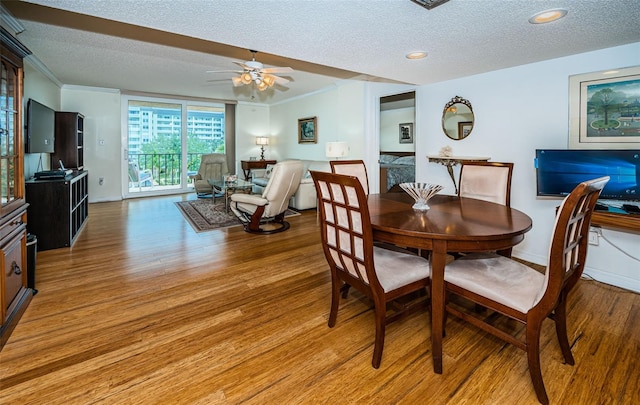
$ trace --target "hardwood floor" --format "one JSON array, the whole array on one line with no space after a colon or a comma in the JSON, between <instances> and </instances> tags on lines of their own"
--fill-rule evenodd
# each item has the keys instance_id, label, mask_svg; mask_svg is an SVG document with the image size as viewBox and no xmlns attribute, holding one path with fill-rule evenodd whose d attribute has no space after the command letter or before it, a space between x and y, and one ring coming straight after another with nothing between
<instances>
[{"instance_id":1,"label":"hardwood floor","mask_svg":"<svg viewBox=\"0 0 640 405\"><path fill-rule=\"evenodd\" d=\"M73 248L38 252L36 278L38 292L0 355L0 401L4 404L113 404L130 403L249 404L394 403L473 404L537 404L527 369L526 354L450 316L444 341L444 374L434 375L430 350L430 324L426 313L418 313L389 326L380 370L371 368L374 333L373 311L368 300L354 291L341 304L336 328L327 328L331 278L321 249L315 211L290 218L291 230L275 235L254 235L243 232L241 227L196 234L173 204L192 195L91 204L87 224ZM552 404L640 404L640 294L582 279L570 296L568 308L569 335L577 365L564 365L551 320L546 322L541 342L543 375Z\"/></svg>"}]
</instances>

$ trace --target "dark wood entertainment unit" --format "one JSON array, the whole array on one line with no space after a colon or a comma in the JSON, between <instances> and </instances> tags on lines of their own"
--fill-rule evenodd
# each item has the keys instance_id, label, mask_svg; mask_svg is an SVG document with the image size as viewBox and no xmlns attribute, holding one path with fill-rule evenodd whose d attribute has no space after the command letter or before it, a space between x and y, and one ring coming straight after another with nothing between
<instances>
[{"instance_id":1,"label":"dark wood entertainment unit","mask_svg":"<svg viewBox=\"0 0 640 405\"><path fill-rule=\"evenodd\" d=\"M25 182L26 188L26 200L29 204L27 230L37 238L39 251L71 246L81 230L88 215L88 171L78 171L62 179L31 180Z\"/></svg>"}]
</instances>

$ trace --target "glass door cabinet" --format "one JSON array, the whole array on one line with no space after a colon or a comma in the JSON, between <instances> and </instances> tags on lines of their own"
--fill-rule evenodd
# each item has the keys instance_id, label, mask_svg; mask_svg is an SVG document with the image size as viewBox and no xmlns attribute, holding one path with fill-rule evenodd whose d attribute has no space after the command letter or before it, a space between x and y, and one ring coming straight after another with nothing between
<instances>
[{"instance_id":1,"label":"glass door cabinet","mask_svg":"<svg viewBox=\"0 0 640 405\"><path fill-rule=\"evenodd\" d=\"M4 28L0 27L1 50L0 73L0 241L0 267L2 271L0 278L0 351L4 346L27 306L31 300L34 290L28 286L26 240L27 205L24 198L24 153L22 127L23 97L23 58L30 53L26 48L11 36Z\"/></svg>"}]
</instances>

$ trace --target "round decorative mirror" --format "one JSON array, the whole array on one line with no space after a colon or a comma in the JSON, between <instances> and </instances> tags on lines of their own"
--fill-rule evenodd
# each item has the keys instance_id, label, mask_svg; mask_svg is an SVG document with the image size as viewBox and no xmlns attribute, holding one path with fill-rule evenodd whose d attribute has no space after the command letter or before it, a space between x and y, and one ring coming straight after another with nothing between
<instances>
[{"instance_id":1,"label":"round decorative mirror","mask_svg":"<svg viewBox=\"0 0 640 405\"><path fill-rule=\"evenodd\" d=\"M442 126L443 130L448 137L454 140L460 140L466 138L472 131L474 124L474 115L471 104L468 100L455 95L444 107L442 118Z\"/></svg>"}]
</instances>

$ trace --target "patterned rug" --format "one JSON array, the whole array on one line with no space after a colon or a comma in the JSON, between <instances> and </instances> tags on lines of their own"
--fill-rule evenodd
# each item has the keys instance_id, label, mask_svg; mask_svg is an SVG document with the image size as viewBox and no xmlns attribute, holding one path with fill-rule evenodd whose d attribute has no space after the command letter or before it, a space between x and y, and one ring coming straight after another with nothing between
<instances>
[{"instance_id":1,"label":"patterned rug","mask_svg":"<svg viewBox=\"0 0 640 405\"><path fill-rule=\"evenodd\" d=\"M230 211L228 214L225 210L224 200L221 198L216 199L215 204L210 198L201 199L177 202L175 203L182 214L196 232L204 232L224 228L235 226L240 226L241 224L237 217ZM286 217L298 215L301 214L289 208L285 214Z\"/></svg>"}]
</instances>

